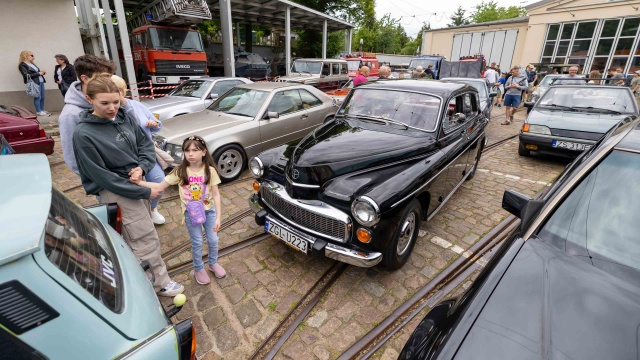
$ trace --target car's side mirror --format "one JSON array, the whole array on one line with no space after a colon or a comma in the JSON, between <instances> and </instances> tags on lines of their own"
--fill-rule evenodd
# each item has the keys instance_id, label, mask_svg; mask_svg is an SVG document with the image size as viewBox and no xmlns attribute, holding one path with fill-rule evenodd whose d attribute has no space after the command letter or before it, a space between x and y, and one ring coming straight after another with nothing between
<instances>
[{"instance_id":1,"label":"car's side mirror","mask_svg":"<svg viewBox=\"0 0 640 360\"><path fill-rule=\"evenodd\" d=\"M463 113L455 113L454 116L454 120L459 123L462 123L466 121L466 115Z\"/></svg>"},{"instance_id":2,"label":"car's side mirror","mask_svg":"<svg viewBox=\"0 0 640 360\"><path fill-rule=\"evenodd\" d=\"M210 99L214 100L218 98L220 96L216 93L210 93L208 97L208 99Z\"/></svg>"},{"instance_id":3,"label":"car's side mirror","mask_svg":"<svg viewBox=\"0 0 640 360\"><path fill-rule=\"evenodd\" d=\"M535 200L517 192L512 190L508 190L503 193L502 207L510 213L521 219L521 224L528 224L538 212L545 203L541 200Z\"/></svg>"},{"instance_id":4,"label":"car's side mirror","mask_svg":"<svg viewBox=\"0 0 640 360\"><path fill-rule=\"evenodd\" d=\"M497 96L497 92L490 92L489 95L490 98L493 98Z\"/></svg>"},{"instance_id":5,"label":"car's side mirror","mask_svg":"<svg viewBox=\"0 0 640 360\"><path fill-rule=\"evenodd\" d=\"M320 78L324 78L328 75L323 74L320 76Z\"/></svg>"},{"instance_id":6,"label":"car's side mirror","mask_svg":"<svg viewBox=\"0 0 640 360\"><path fill-rule=\"evenodd\" d=\"M270 111L266 113L265 119L275 119L279 118L279 113L277 112Z\"/></svg>"},{"instance_id":7,"label":"car's side mirror","mask_svg":"<svg viewBox=\"0 0 640 360\"><path fill-rule=\"evenodd\" d=\"M524 107L528 108L532 108L534 106L534 102L528 101L530 102L524 102Z\"/></svg>"}]
</instances>

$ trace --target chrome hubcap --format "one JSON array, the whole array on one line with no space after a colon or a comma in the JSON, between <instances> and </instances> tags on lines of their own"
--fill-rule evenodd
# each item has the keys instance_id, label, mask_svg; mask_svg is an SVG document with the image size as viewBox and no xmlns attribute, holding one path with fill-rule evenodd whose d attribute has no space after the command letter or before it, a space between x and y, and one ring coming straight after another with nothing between
<instances>
[{"instance_id":1,"label":"chrome hubcap","mask_svg":"<svg viewBox=\"0 0 640 360\"><path fill-rule=\"evenodd\" d=\"M238 151L233 149L229 149L222 153L217 161L218 165L218 169L221 177L226 178L231 178L242 172L243 162L242 154Z\"/></svg>"},{"instance_id":2,"label":"chrome hubcap","mask_svg":"<svg viewBox=\"0 0 640 360\"><path fill-rule=\"evenodd\" d=\"M415 212L410 212L401 225L401 230L400 235L397 246L397 255L402 256L406 252L413 237L415 230L416 221Z\"/></svg>"}]
</instances>

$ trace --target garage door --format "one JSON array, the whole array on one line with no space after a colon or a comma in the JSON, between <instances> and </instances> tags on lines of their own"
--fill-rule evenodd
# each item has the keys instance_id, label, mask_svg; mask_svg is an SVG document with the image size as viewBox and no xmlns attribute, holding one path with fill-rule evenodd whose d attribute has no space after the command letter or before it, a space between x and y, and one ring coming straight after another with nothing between
<instances>
[{"instance_id":1,"label":"garage door","mask_svg":"<svg viewBox=\"0 0 640 360\"><path fill-rule=\"evenodd\" d=\"M518 33L518 29L505 30L459 34L455 34L453 38L451 57L452 62L463 56L472 56L478 53L482 53L489 64L493 62L500 64L502 69L508 69L512 64Z\"/></svg>"}]
</instances>

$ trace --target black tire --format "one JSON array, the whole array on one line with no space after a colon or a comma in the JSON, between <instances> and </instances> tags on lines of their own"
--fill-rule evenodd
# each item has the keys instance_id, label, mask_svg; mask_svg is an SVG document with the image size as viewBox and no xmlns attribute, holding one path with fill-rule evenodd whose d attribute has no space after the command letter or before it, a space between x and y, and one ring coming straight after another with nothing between
<instances>
[{"instance_id":1,"label":"black tire","mask_svg":"<svg viewBox=\"0 0 640 360\"><path fill-rule=\"evenodd\" d=\"M523 144L522 142L519 142L518 150L518 154L521 156L525 156L526 157L530 156L530 150L526 149Z\"/></svg>"},{"instance_id":2,"label":"black tire","mask_svg":"<svg viewBox=\"0 0 640 360\"><path fill-rule=\"evenodd\" d=\"M482 155L482 152L484 148L484 142L485 140L486 139L482 138L478 140L479 149L477 153L475 162L473 166L465 180L467 181L472 179L475 175L480 160Z\"/></svg>"},{"instance_id":3,"label":"black tire","mask_svg":"<svg viewBox=\"0 0 640 360\"><path fill-rule=\"evenodd\" d=\"M393 218L392 223L396 223L399 225L394 232L392 240L388 243L388 248L384 250L382 264L386 267L392 270L396 270L401 268L406 263L410 256L416 241L419 232L421 221L421 209L420 204L415 198L407 205L401 213Z\"/></svg>"},{"instance_id":4,"label":"black tire","mask_svg":"<svg viewBox=\"0 0 640 360\"><path fill-rule=\"evenodd\" d=\"M215 163L222 182L229 182L235 180L240 176L246 165L246 157L243 149L239 146L234 144L230 144L217 149L213 154L213 159Z\"/></svg>"}]
</instances>

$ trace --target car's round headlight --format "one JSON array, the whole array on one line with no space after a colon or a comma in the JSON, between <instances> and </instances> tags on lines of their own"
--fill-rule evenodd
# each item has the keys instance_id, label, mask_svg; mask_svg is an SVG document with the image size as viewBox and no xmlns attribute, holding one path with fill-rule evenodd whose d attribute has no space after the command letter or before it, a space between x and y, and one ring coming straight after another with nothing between
<instances>
[{"instance_id":1,"label":"car's round headlight","mask_svg":"<svg viewBox=\"0 0 640 360\"><path fill-rule=\"evenodd\" d=\"M351 207L352 213L358 223L365 226L372 226L379 222L380 217L380 213L378 205L374 201L368 197L362 196L357 199L353 202Z\"/></svg>"},{"instance_id":2,"label":"car's round headlight","mask_svg":"<svg viewBox=\"0 0 640 360\"><path fill-rule=\"evenodd\" d=\"M263 175L264 171L264 169L263 165L261 161L258 157L253 157L250 161L249 167L252 174L255 178L259 178Z\"/></svg>"}]
</instances>

